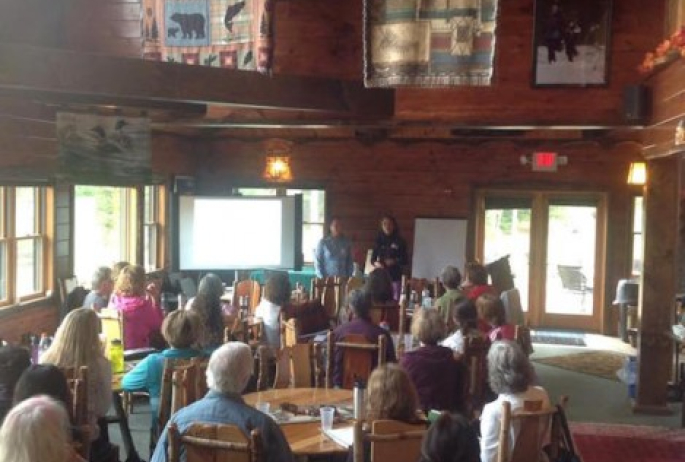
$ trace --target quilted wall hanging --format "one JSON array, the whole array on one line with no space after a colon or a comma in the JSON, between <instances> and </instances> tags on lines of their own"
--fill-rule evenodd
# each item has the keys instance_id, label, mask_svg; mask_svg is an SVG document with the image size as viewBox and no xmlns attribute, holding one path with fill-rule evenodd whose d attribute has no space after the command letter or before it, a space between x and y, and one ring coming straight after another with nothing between
<instances>
[{"instance_id":1,"label":"quilted wall hanging","mask_svg":"<svg viewBox=\"0 0 685 462\"><path fill-rule=\"evenodd\" d=\"M244 70L256 70L266 74L271 70L273 0L143 0L142 28L143 44L143 54L145 59L220 67Z\"/></svg>"},{"instance_id":2,"label":"quilted wall hanging","mask_svg":"<svg viewBox=\"0 0 685 462\"><path fill-rule=\"evenodd\" d=\"M364 0L365 86L372 87L421 86L426 87L465 85L490 85L493 69L497 8L498 0Z\"/></svg>"}]
</instances>

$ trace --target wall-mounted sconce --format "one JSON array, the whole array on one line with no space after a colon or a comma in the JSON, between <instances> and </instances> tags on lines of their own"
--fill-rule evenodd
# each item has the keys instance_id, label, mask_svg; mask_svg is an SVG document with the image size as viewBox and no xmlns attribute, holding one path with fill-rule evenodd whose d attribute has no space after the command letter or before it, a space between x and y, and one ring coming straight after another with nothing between
<instances>
[{"instance_id":1,"label":"wall-mounted sconce","mask_svg":"<svg viewBox=\"0 0 685 462\"><path fill-rule=\"evenodd\" d=\"M291 181L292 179L292 175L290 167L290 161L289 157L266 157L266 163L263 178L268 181L280 182Z\"/></svg>"},{"instance_id":2,"label":"wall-mounted sconce","mask_svg":"<svg viewBox=\"0 0 685 462\"><path fill-rule=\"evenodd\" d=\"M646 185L646 178L647 174L646 169L646 162L632 162L630 165L627 181L628 184L633 185Z\"/></svg>"},{"instance_id":3,"label":"wall-mounted sconce","mask_svg":"<svg viewBox=\"0 0 685 462\"><path fill-rule=\"evenodd\" d=\"M290 155L292 143L290 141L278 139L265 140L266 159L265 168L262 176L266 180L272 182L287 182L292 180L292 175L290 163Z\"/></svg>"}]
</instances>

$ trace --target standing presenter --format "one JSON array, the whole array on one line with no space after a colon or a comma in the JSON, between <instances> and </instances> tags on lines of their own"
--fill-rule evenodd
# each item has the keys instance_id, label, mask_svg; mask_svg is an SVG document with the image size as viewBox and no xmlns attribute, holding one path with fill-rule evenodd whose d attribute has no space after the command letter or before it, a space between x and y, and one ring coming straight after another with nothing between
<instances>
[{"instance_id":1,"label":"standing presenter","mask_svg":"<svg viewBox=\"0 0 685 462\"><path fill-rule=\"evenodd\" d=\"M341 220L337 217L332 217L329 226L329 234L320 240L315 251L315 258L314 258L316 274L318 278L334 277L338 276L345 277L351 277L353 272L353 263L352 248L350 239L343 235L343 226Z\"/></svg>"}]
</instances>

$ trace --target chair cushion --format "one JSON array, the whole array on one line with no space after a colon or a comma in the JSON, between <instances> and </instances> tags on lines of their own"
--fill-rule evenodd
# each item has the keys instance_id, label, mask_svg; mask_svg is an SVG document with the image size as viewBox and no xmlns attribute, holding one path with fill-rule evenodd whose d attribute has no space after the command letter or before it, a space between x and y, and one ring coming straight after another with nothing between
<instances>
[{"instance_id":1,"label":"chair cushion","mask_svg":"<svg viewBox=\"0 0 685 462\"><path fill-rule=\"evenodd\" d=\"M305 335L328 329L330 326L328 317L324 308L320 301L315 300L296 304L289 304L284 306L282 310L282 317L284 321L295 317L298 321L300 335Z\"/></svg>"}]
</instances>

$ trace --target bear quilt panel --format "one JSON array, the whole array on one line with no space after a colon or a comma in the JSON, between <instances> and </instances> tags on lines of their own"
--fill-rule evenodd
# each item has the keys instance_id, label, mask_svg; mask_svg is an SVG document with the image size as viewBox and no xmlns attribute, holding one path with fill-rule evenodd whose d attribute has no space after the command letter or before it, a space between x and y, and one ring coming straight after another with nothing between
<instances>
[{"instance_id":1,"label":"bear quilt panel","mask_svg":"<svg viewBox=\"0 0 685 462\"><path fill-rule=\"evenodd\" d=\"M142 34L144 39L143 54L146 59L221 67L245 70L257 70L267 74L271 67L272 45L272 18L273 0L143 0Z\"/></svg>"}]
</instances>

